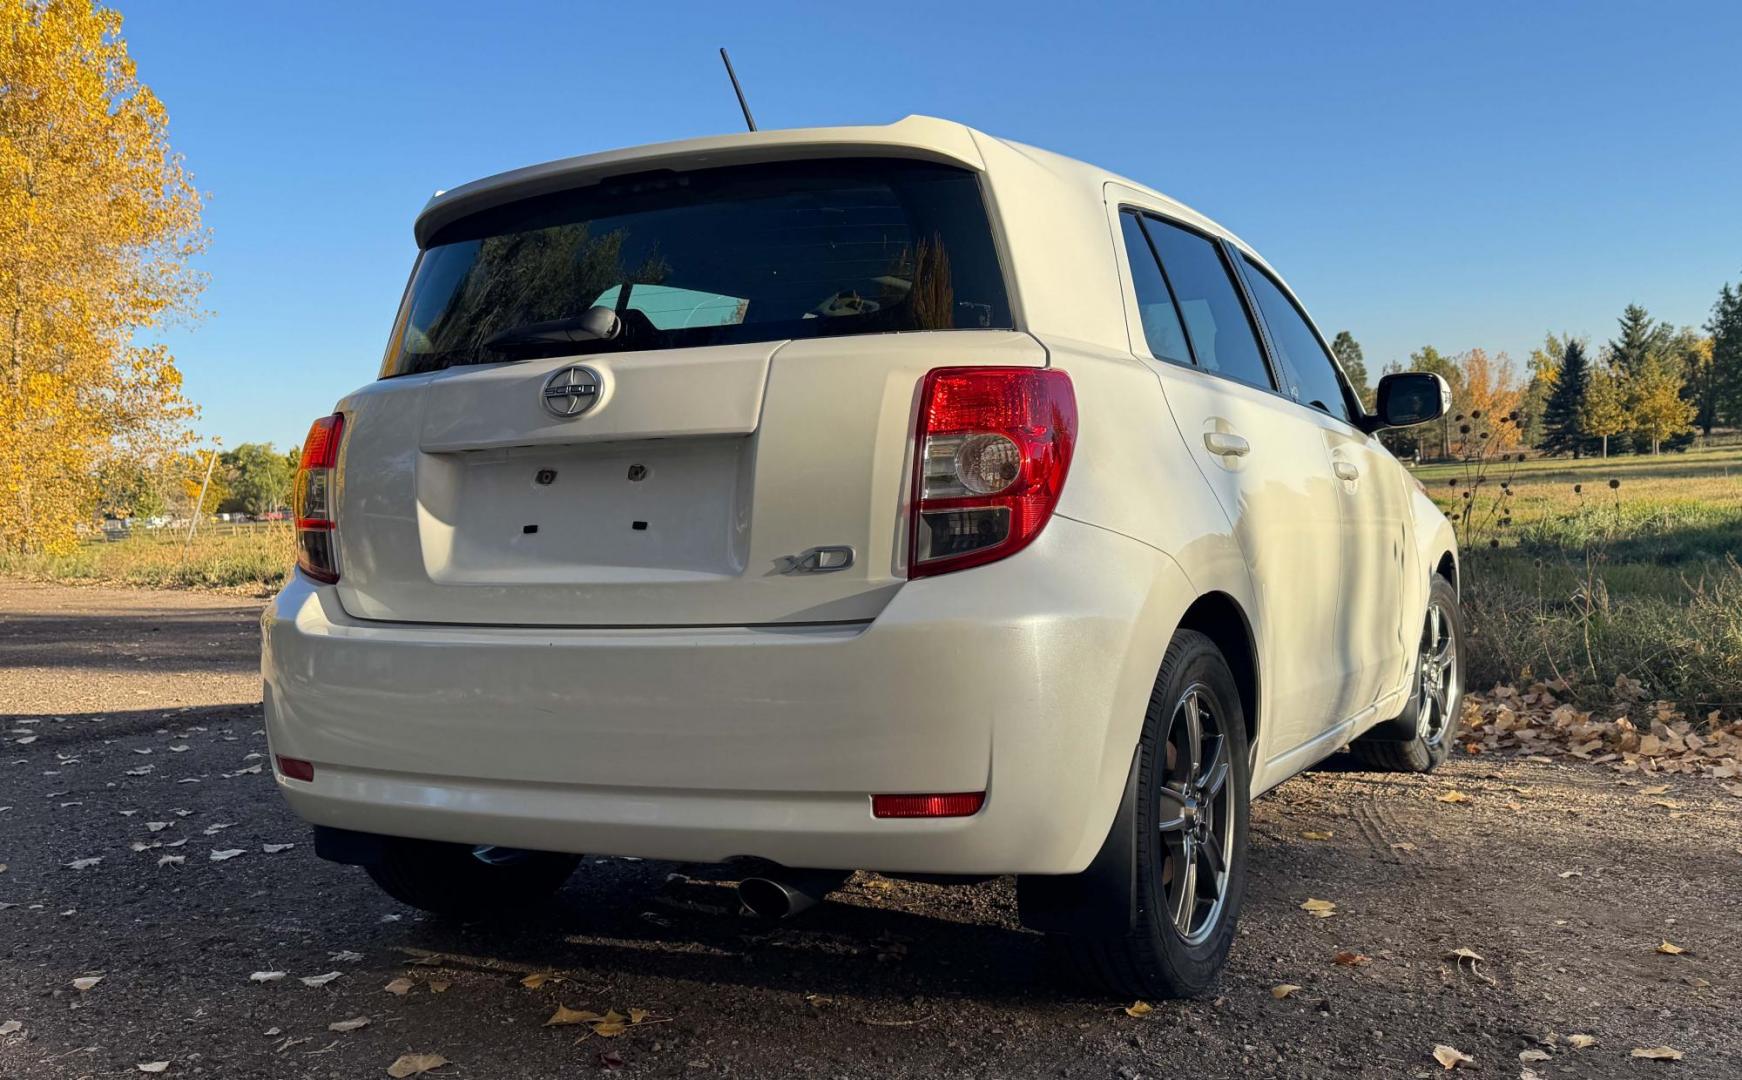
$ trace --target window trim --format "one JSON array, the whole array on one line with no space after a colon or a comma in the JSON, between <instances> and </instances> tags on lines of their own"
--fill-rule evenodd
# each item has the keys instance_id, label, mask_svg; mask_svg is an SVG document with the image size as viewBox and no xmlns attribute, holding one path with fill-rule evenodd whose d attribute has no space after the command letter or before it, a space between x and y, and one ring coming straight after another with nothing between
<instances>
[{"instance_id":1,"label":"window trim","mask_svg":"<svg viewBox=\"0 0 1742 1080\"><path fill-rule=\"evenodd\" d=\"M1128 211L1136 215L1152 256L1167 286L1193 359L1190 365L1153 355L1141 334L1133 334L1129 326L1130 313L1127 314L1128 339L1133 343L1143 339L1146 356L1157 362L1183 367L1257 391L1293 401L1291 397L1280 389L1279 369L1269 347L1267 332L1259 320L1245 282L1237 266L1233 266L1225 250L1226 240L1191 223L1147 205L1122 199L1115 204L1116 213L1122 214ZM1205 239L1215 248L1242 304L1270 382L1268 386L1256 384L1201 365L1169 274L1143 221L1147 217ZM1129 264L1130 253L1125 249L1122 228L1117 231L1120 253L1126 260L1127 283L1135 299L1135 277Z\"/></svg>"},{"instance_id":2,"label":"window trim","mask_svg":"<svg viewBox=\"0 0 1742 1080\"><path fill-rule=\"evenodd\" d=\"M1294 402L1315 415L1331 419L1364 434L1371 434L1364 422L1369 417L1353 390L1352 385L1322 333L1295 294L1276 274L1264 266L1255 254L1242 250L1224 238L1224 243L1236 256L1245 288L1260 319L1265 318L1245 274L1260 273L1288 302L1312 335L1330 364L1346 407L1352 410L1352 417L1344 418L1316 408L1299 398L1299 387L1291 386L1288 396ZM1266 321L1266 344L1273 350L1276 369L1280 372L1287 372Z\"/></svg>"}]
</instances>

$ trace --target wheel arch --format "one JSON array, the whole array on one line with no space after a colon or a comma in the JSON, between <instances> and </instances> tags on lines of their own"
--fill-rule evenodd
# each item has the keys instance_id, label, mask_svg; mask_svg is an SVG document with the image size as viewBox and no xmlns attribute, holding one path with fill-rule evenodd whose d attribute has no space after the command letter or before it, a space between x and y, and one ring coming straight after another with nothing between
<instances>
[{"instance_id":1,"label":"wheel arch","mask_svg":"<svg viewBox=\"0 0 1742 1080\"><path fill-rule=\"evenodd\" d=\"M1262 673L1259 661L1256 640L1250 620L1237 600L1227 592L1213 591L1200 595L1183 613L1177 628L1194 630L1210 638L1224 657L1233 673L1239 692L1249 748L1256 749L1262 724L1262 715L1260 710Z\"/></svg>"}]
</instances>

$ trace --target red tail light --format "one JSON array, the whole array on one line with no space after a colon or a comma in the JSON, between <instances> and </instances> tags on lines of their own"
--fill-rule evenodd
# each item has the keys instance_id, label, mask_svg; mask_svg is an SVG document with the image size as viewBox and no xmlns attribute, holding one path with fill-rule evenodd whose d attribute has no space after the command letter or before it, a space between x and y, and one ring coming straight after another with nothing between
<instances>
[{"instance_id":1,"label":"red tail light","mask_svg":"<svg viewBox=\"0 0 1742 1080\"><path fill-rule=\"evenodd\" d=\"M292 501L298 552L298 566L309 577L326 584L339 581L336 545L336 469L344 422L344 415L336 413L314 422L303 445Z\"/></svg>"},{"instance_id":2,"label":"red tail light","mask_svg":"<svg viewBox=\"0 0 1742 1080\"><path fill-rule=\"evenodd\" d=\"M306 782L312 782L314 778L314 767L310 761L277 755L276 760L280 774L290 779Z\"/></svg>"},{"instance_id":3,"label":"red tail light","mask_svg":"<svg viewBox=\"0 0 1742 1080\"><path fill-rule=\"evenodd\" d=\"M980 810L985 800L985 792L924 795L875 795L872 799L873 816L877 818L927 818L972 816Z\"/></svg>"},{"instance_id":4,"label":"red tail light","mask_svg":"<svg viewBox=\"0 0 1742 1080\"><path fill-rule=\"evenodd\" d=\"M1035 368L965 367L932 369L922 384L917 431L910 531L909 577L918 578L984 564L1012 555L1034 540L1051 517L1069 470L1077 427L1076 403L1070 378L1062 371Z\"/></svg>"}]
</instances>

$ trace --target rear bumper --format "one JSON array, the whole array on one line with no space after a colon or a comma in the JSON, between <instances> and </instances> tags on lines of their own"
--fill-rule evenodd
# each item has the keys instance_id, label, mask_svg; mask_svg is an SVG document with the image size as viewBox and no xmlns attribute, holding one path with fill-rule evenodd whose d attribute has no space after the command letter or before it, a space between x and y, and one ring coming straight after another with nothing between
<instances>
[{"instance_id":1,"label":"rear bumper","mask_svg":"<svg viewBox=\"0 0 1742 1080\"><path fill-rule=\"evenodd\" d=\"M277 779L297 813L313 824L382 834L541 849L711 862L751 855L793 866L945 873L1075 873L1091 860L1113 817L1160 654L1192 591L1173 561L1134 540L1068 519L1055 519L1033 546L1000 564L905 584L873 623L712 629L544 629L397 624L351 619L332 589L296 576L263 614L265 710L272 752L314 762L314 782ZM972 818L880 821L869 813L872 793L985 791L986 805Z\"/></svg>"}]
</instances>

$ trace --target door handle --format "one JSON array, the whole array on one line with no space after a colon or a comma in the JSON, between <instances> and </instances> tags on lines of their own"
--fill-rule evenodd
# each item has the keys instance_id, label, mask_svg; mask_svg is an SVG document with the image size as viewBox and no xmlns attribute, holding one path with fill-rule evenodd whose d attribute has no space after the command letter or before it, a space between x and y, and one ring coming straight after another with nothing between
<instances>
[{"instance_id":1,"label":"door handle","mask_svg":"<svg viewBox=\"0 0 1742 1080\"><path fill-rule=\"evenodd\" d=\"M1334 473L1339 479L1352 482L1358 480L1360 472L1357 466L1350 462L1338 460L1334 464L1333 469Z\"/></svg>"},{"instance_id":2,"label":"door handle","mask_svg":"<svg viewBox=\"0 0 1742 1080\"><path fill-rule=\"evenodd\" d=\"M1245 438L1233 433L1215 431L1205 432L1204 439L1206 447L1210 453L1223 457L1243 457L1250 452L1250 444Z\"/></svg>"}]
</instances>

